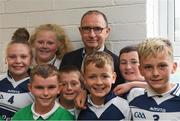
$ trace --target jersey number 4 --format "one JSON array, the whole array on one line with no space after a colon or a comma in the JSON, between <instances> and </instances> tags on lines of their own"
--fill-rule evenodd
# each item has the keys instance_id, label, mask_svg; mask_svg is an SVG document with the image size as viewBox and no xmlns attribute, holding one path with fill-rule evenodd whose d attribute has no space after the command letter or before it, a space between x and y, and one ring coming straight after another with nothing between
<instances>
[{"instance_id":1,"label":"jersey number 4","mask_svg":"<svg viewBox=\"0 0 180 121\"><path fill-rule=\"evenodd\" d=\"M8 101L10 104L14 103L14 96L13 96L9 98Z\"/></svg>"}]
</instances>

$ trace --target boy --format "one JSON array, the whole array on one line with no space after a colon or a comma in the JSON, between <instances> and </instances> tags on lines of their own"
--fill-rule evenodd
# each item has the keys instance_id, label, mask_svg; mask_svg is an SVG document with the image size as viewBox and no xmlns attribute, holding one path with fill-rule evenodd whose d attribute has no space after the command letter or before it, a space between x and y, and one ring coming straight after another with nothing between
<instances>
[{"instance_id":1,"label":"boy","mask_svg":"<svg viewBox=\"0 0 180 121\"><path fill-rule=\"evenodd\" d=\"M74 101L77 95L80 93L82 85L83 78L81 73L76 66L63 66L60 70L59 74L60 78L60 83L62 83L62 89L61 91L59 100L60 106L66 109L73 115L77 118L77 116L79 112L75 107L75 105Z\"/></svg>"},{"instance_id":2,"label":"boy","mask_svg":"<svg viewBox=\"0 0 180 121\"><path fill-rule=\"evenodd\" d=\"M35 98L35 102L32 104L20 110L14 115L13 120L73 120L73 116L67 111L59 107L59 105L55 100L60 91L60 85L59 83L58 72L57 70L53 65L47 64L43 65L38 65L32 70L31 75L31 81L28 87L30 91L34 96Z\"/></svg>"},{"instance_id":3,"label":"boy","mask_svg":"<svg viewBox=\"0 0 180 121\"><path fill-rule=\"evenodd\" d=\"M138 51L137 53L138 47L135 45L129 45L131 46L126 46L120 50L119 57L120 65L119 63L119 68L121 73L123 77L126 81L127 82L140 81L144 81L144 77L142 77L142 74L141 76L138 66L139 68L139 62Z\"/></svg>"},{"instance_id":4,"label":"boy","mask_svg":"<svg viewBox=\"0 0 180 121\"><path fill-rule=\"evenodd\" d=\"M144 120L162 121L166 120L171 121L180 120L180 115L179 117L180 109L180 102L179 104L180 96L180 88L179 84L174 84L170 83L170 74L172 74L175 72L177 65L173 60L173 50L171 44L166 40L159 38L151 38L139 44L138 51L140 62L140 70L141 74L145 77L146 82L148 83L148 87L145 89L141 89L135 88L131 90L127 98L132 112L133 120Z\"/></svg>"},{"instance_id":5,"label":"boy","mask_svg":"<svg viewBox=\"0 0 180 121\"><path fill-rule=\"evenodd\" d=\"M88 98L87 100L88 104L87 108L81 111L78 117L78 120L127 120L129 119L130 111L130 109L127 101L119 97L114 95L111 91L111 87L114 82L115 82L116 78L116 74L114 71L113 59L110 55L104 52L95 52L86 56L84 63L84 70L83 68L84 76L84 83L90 94L89 93Z\"/></svg>"}]
</instances>

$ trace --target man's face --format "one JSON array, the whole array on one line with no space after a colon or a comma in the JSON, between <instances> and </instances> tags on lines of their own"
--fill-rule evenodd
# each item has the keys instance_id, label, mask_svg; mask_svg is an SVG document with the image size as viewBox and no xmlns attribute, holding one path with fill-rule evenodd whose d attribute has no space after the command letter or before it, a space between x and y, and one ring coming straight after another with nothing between
<instances>
[{"instance_id":1,"label":"man's face","mask_svg":"<svg viewBox=\"0 0 180 121\"><path fill-rule=\"evenodd\" d=\"M104 45L105 41L107 38L110 32L110 28L108 28L104 19L102 15L98 14L88 14L90 15L86 15L83 19L81 23L81 27L79 28L82 39L83 42L86 49L98 49L102 47Z\"/></svg>"}]
</instances>

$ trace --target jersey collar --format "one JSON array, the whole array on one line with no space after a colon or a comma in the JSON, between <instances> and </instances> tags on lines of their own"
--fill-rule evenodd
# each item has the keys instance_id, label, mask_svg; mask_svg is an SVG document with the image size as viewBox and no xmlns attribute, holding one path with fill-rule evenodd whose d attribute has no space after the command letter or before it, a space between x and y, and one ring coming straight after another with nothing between
<instances>
[{"instance_id":1,"label":"jersey collar","mask_svg":"<svg viewBox=\"0 0 180 121\"><path fill-rule=\"evenodd\" d=\"M148 97L162 97L171 95L174 96L172 95L176 96L180 96L180 85L179 84L175 84L175 86L170 90L169 91L162 94L159 94L152 89L152 88L148 86L145 90L145 92L146 92Z\"/></svg>"},{"instance_id":2,"label":"jersey collar","mask_svg":"<svg viewBox=\"0 0 180 121\"><path fill-rule=\"evenodd\" d=\"M41 117L42 118L45 120L49 118L59 107L59 105L55 100L55 105L53 107L48 113L41 115L35 112L35 103L32 104L31 109L31 110L33 114L33 119L36 120Z\"/></svg>"}]
</instances>

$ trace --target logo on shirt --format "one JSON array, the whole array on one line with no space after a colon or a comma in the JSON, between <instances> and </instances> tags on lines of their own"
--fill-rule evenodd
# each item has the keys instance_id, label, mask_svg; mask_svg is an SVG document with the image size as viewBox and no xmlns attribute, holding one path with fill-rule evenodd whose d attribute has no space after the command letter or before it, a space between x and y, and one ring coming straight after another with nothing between
<instances>
[{"instance_id":1,"label":"logo on shirt","mask_svg":"<svg viewBox=\"0 0 180 121\"><path fill-rule=\"evenodd\" d=\"M166 112L166 109L157 107L150 107L150 110L156 112Z\"/></svg>"},{"instance_id":2,"label":"logo on shirt","mask_svg":"<svg viewBox=\"0 0 180 121\"><path fill-rule=\"evenodd\" d=\"M21 92L17 90L8 90L7 92L9 93L18 94Z\"/></svg>"},{"instance_id":3,"label":"logo on shirt","mask_svg":"<svg viewBox=\"0 0 180 121\"><path fill-rule=\"evenodd\" d=\"M142 112L135 112L134 115L135 118L142 119L146 119L146 117L144 113Z\"/></svg>"}]
</instances>

